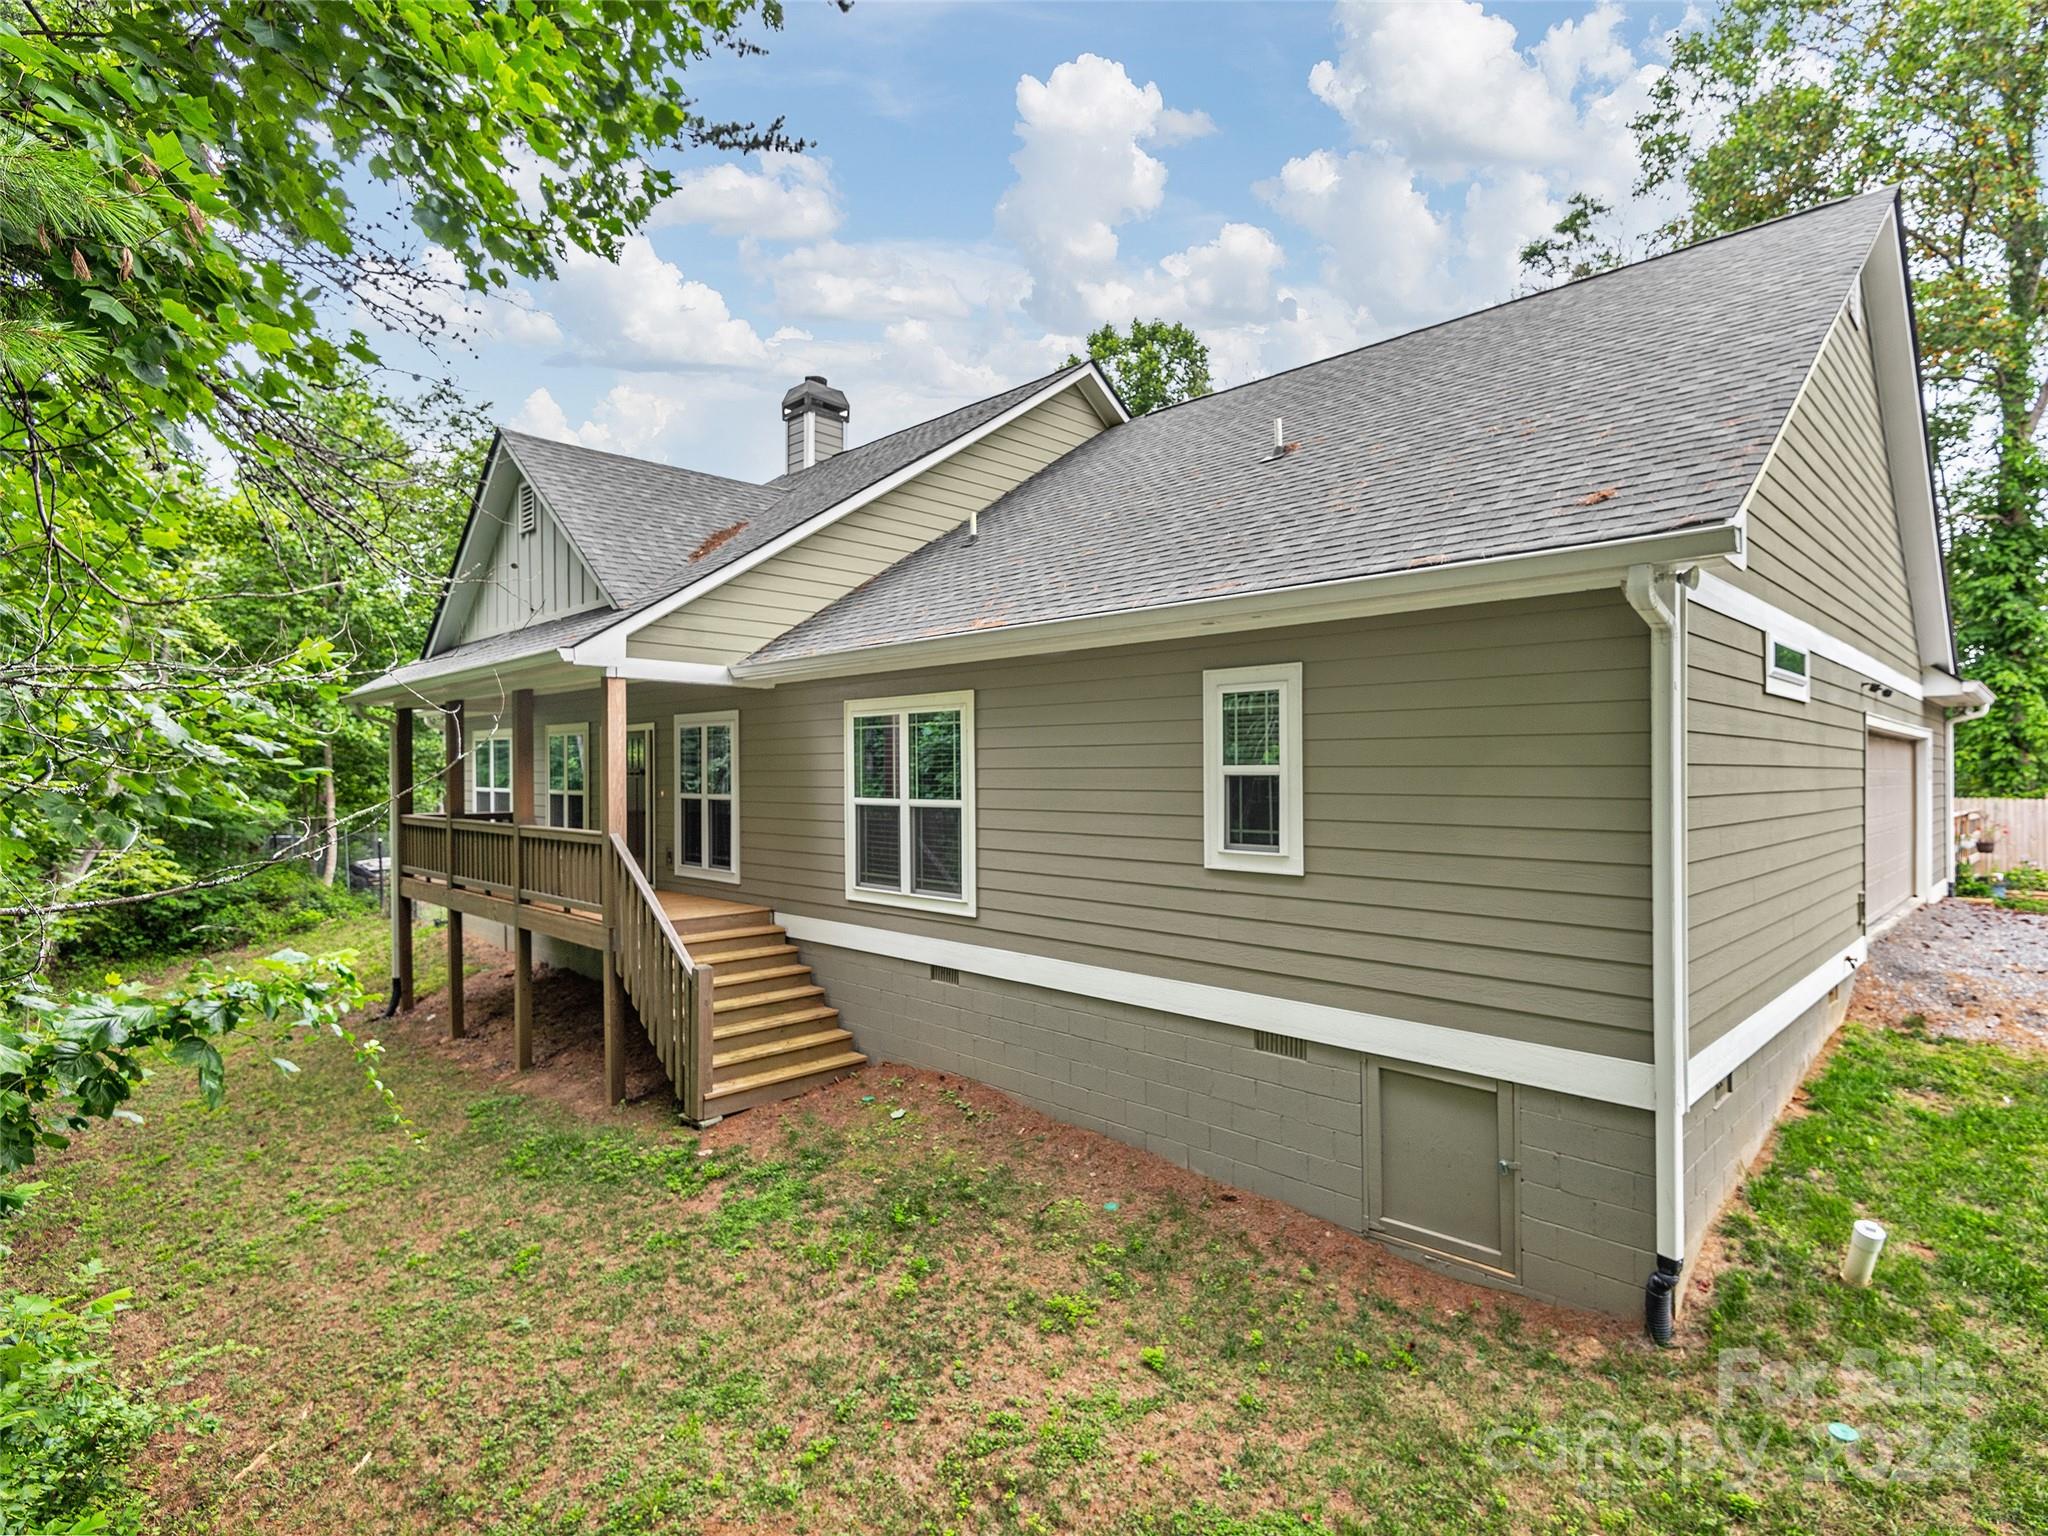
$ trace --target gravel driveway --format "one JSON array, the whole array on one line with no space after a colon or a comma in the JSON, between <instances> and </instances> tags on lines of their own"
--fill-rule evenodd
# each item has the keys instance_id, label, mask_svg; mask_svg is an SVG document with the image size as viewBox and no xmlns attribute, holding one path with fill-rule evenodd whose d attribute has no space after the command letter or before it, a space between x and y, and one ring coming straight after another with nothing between
<instances>
[{"instance_id":1,"label":"gravel driveway","mask_svg":"<svg viewBox=\"0 0 2048 1536\"><path fill-rule=\"evenodd\" d=\"M2002 1039L2039 1048L2048 1046L2048 917L2001 910L1987 903L1950 899L1915 911L1873 943L1870 958L1859 972L1850 1012L1854 1017L1895 1024L1917 1013L1932 1031L1972 1038Z\"/></svg>"}]
</instances>

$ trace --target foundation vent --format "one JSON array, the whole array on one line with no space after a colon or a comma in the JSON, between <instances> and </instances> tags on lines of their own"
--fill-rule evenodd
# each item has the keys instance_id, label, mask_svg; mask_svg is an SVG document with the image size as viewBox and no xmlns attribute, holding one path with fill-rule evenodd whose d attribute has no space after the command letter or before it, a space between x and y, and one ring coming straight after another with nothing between
<instances>
[{"instance_id":1,"label":"foundation vent","mask_svg":"<svg viewBox=\"0 0 2048 1536\"><path fill-rule=\"evenodd\" d=\"M939 982L957 985L960 981L960 973L956 968L942 966L934 964L930 966L930 979L935 982Z\"/></svg>"},{"instance_id":2,"label":"foundation vent","mask_svg":"<svg viewBox=\"0 0 2048 1536\"><path fill-rule=\"evenodd\" d=\"M1307 1060L1307 1042L1297 1038L1261 1030L1252 1030L1254 1049L1260 1052L1297 1060Z\"/></svg>"}]
</instances>

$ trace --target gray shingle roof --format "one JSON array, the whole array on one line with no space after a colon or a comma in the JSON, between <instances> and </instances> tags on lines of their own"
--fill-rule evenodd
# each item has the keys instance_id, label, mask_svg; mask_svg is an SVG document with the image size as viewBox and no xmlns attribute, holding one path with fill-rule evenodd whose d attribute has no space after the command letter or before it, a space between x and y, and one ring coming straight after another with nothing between
<instances>
[{"instance_id":1,"label":"gray shingle roof","mask_svg":"<svg viewBox=\"0 0 2048 1536\"><path fill-rule=\"evenodd\" d=\"M541 652L578 643L616 622L617 611L600 607L575 615L536 622L526 627L445 649L437 654L398 666L358 691L421 685L433 679L463 673L478 667L530 657Z\"/></svg>"},{"instance_id":2,"label":"gray shingle roof","mask_svg":"<svg viewBox=\"0 0 2048 1536\"><path fill-rule=\"evenodd\" d=\"M738 523L743 530L787 500L782 493L768 487L505 430L501 435L512 458L561 521L606 592L625 610L674 589L693 552L712 536ZM730 537L717 547L722 551L738 540Z\"/></svg>"},{"instance_id":3,"label":"gray shingle roof","mask_svg":"<svg viewBox=\"0 0 2048 1536\"><path fill-rule=\"evenodd\" d=\"M741 558L824 510L996 417L1072 370L1062 369L759 485L508 431L501 434L511 455L564 525L623 616Z\"/></svg>"},{"instance_id":4,"label":"gray shingle roof","mask_svg":"<svg viewBox=\"0 0 2048 1536\"><path fill-rule=\"evenodd\" d=\"M1734 517L1883 224L1889 192L1843 201L1231 389L1117 426L1075 449L982 512L978 541L959 530L926 546L758 652L752 660L787 659L1669 532ZM1293 452L1272 456L1274 418L1282 418Z\"/></svg>"}]
</instances>

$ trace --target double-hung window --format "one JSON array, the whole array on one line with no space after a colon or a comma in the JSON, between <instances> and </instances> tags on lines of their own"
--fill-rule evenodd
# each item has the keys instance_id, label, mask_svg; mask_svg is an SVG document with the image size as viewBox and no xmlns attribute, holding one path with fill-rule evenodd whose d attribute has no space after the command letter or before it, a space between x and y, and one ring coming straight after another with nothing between
<instances>
[{"instance_id":1,"label":"double-hung window","mask_svg":"<svg viewBox=\"0 0 2048 1536\"><path fill-rule=\"evenodd\" d=\"M738 879L737 795L738 791L738 717L736 712L676 716L675 724L677 800L675 850L676 873L687 876L726 881Z\"/></svg>"},{"instance_id":2,"label":"double-hung window","mask_svg":"<svg viewBox=\"0 0 2048 1536\"><path fill-rule=\"evenodd\" d=\"M1203 674L1203 714L1205 865L1210 868L1296 875L1303 874L1301 664L1287 663L1263 667L1208 671Z\"/></svg>"},{"instance_id":3,"label":"double-hung window","mask_svg":"<svg viewBox=\"0 0 2048 1536\"><path fill-rule=\"evenodd\" d=\"M471 743L470 770L470 812L477 815L510 814L513 808L512 793L512 736L509 730L495 729L475 734Z\"/></svg>"},{"instance_id":4,"label":"double-hung window","mask_svg":"<svg viewBox=\"0 0 2048 1536\"><path fill-rule=\"evenodd\" d=\"M546 736L547 802L547 824L554 827L583 828L588 827L587 799L588 793L587 724L549 725Z\"/></svg>"},{"instance_id":5,"label":"double-hung window","mask_svg":"<svg viewBox=\"0 0 2048 1536\"><path fill-rule=\"evenodd\" d=\"M845 707L847 895L848 899L973 914L975 906L973 777L974 771L973 694L967 693L849 702Z\"/></svg>"}]
</instances>

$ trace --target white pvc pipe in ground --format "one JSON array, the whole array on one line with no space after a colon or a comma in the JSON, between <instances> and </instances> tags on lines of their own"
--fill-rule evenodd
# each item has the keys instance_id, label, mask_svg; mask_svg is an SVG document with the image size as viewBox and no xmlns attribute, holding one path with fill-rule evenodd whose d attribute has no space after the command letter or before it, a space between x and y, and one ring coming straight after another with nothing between
<instances>
[{"instance_id":1,"label":"white pvc pipe in ground","mask_svg":"<svg viewBox=\"0 0 2048 1536\"><path fill-rule=\"evenodd\" d=\"M1867 1286L1872 1279L1876 1263L1887 1237L1886 1229L1874 1220L1862 1219L1854 1223L1841 1270L1841 1277L1848 1284L1859 1287Z\"/></svg>"}]
</instances>

